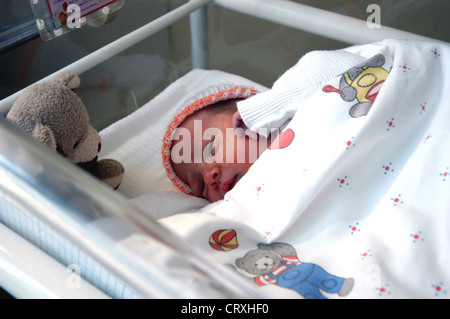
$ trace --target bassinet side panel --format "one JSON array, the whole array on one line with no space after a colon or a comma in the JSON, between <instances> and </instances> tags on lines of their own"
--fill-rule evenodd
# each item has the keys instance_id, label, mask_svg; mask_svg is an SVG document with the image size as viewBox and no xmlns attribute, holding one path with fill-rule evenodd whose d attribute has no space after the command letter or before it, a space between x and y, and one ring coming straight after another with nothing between
<instances>
[{"instance_id":1,"label":"bassinet side panel","mask_svg":"<svg viewBox=\"0 0 450 319\"><path fill-rule=\"evenodd\" d=\"M113 298L135 298L140 296L137 293L78 247L69 241L41 220L22 207L3 191L0 191L0 222L12 230L60 263L64 267L68 270L67 279L70 280L71 269L76 268L79 275L107 295ZM95 294L89 295L89 291L86 291L86 295L82 298L98 298L102 294ZM20 298L28 296L30 292L22 291L23 296L19 295L14 297ZM14 247L13 243L9 243L3 242L3 246L9 247ZM45 260L30 260L30 263L35 263L46 262ZM75 290L81 287L74 283L73 289ZM17 281L27 280L27 278L16 278ZM70 282L65 282L61 284L66 284L70 286ZM68 297L63 295L62 298Z\"/></svg>"}]
</instances>

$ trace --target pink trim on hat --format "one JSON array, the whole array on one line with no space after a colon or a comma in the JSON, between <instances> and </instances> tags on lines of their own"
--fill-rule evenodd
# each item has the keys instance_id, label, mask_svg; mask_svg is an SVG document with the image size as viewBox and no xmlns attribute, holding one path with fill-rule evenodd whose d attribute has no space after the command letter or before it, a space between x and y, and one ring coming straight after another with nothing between
<instances>
[{"instance_id":1,"label":"pink trim on hat","mask_svg":"<svg viewBox=\"0 0 450 319\"><path fill-rule=\"evenodd\" d=\"M258 93L255 89L246 87L234 87L230 89L225 89L209 95L203 98L198 99L183 109L174 119L169 125L163 140L162 154L163 162L163 166L165 167L167 175L174 185L181 191L189 195L194 195L193 191L177 176L172 166L171 159L172 134L179 125L189 116L207 106L223 101L234 99L238 99L247 98Z\"/></svg>"}]
</instances>

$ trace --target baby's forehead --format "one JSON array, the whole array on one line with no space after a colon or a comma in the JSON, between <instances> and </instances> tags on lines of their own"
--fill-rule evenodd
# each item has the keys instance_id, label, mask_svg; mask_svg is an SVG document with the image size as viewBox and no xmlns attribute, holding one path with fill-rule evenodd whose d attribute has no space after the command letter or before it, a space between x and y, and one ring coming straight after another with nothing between
<instances>
[{"instance_id":1,"label":"baby's forehead","mask_svg":"<svg viewBox=\"0 0 450 319\"><path fill-rule=\"evenodd\" d=\"M210 119L215 115L208 111L204 110L200 110L193 114L187 117L173 132L171 137L172 143L170 148L171 152L175 150L178 152L184 153L187 146L190 150L190 153L195 151L200 152L202 151L203 139L204 131L211 126L213 126ZM182 143L182 145L177 145L178 143ZM197 140L197 143L194 141Z\"/></svg>"},{"instance_id":2,"label":"baby's forehead","mask_svg":"<svg viewBox=\"0 0 450 319\"><path fill-rule=\"evenodd\" d=\"M203 137L204 132L209 129L218 129L219 124L224 117L231 118L237 109L236 104L238 100L232 100L222 101L205 107L186 117L172 133L172 141L171 150L181 140L188 138ZM184 142L188 142L185 139Z\"/></svg>"},{"instance_id":3,"label":"baby's forehead","mask_svg":"<svg viewBox=\"0 0 450 319\"><path fill-rule=\"evenodd\" d=\"M231 100L229 101L225 101L214 104L199 110L194 113L190 115L181 123L180 123L179 127L185 127L189 129L193 124L195 120L202 120L203 124L207 125L214 124L211 120L217 119L220 115L224 114L232 116L237 109L235 100Z\"/></svg>"},{"instance_id":4,"label":"baby's forehead","mask_svg":"<svg viewBox=\"0 0 450 319\"><path fill-rule=\"evenodd\" d=\"M220 110L216 108L212 107L208 107L197 111L186 118L180 125L180 126L184 126L187 124L185 123L190 123L194 120L203 120L208 119L220 113Z\"/></svg>"}]
</instances>

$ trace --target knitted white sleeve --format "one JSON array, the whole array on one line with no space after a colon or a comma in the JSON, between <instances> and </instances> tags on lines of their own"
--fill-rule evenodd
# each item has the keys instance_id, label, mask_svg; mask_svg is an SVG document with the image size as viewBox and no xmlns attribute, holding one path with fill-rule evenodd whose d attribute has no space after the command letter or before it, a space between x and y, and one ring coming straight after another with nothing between
<instances>
[{"instance_id":1,"label":"knitted white sleeve","mask_svg":"<svg viewBox=\"0 0 450 319\"><path fill-rule=\"evenodd\" d=\"M355 54L342 50L334 51L313 51L308 53L299 60L297 64L288 70L276 81L271 89L245 100L238 102L237 107L244 122L249 129L259 133L266 137L268 132L272 129L279 129L288 121L292 118L300 105L310 96L333 78L343 73L352 67L360 63L364 62L365 58Z\"/></svg>"}]
</instances>

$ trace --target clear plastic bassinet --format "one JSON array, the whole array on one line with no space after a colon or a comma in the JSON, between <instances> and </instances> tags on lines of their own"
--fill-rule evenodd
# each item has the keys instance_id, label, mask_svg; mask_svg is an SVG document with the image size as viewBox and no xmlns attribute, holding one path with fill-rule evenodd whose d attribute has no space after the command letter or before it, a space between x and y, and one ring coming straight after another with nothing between
<instances>
[{"instance_id":1,"label":"clear plastic bassinet","mask_svg":"<svg viewBox=\"0 0 450 319\"><path fill-rule=\"evenodd\" d=\"M108 188L58 155L39 144L10 124L2 116L0 125L0 285L19 298L258 298L264 297L258 290L249 285L226 267L218 264L147 216L128 202L126 198ZM86 71L191 13L192 53L193 67L208 68L208 45L206 25L206 5L214 5L291 27L352 44L365 43L389 37L417 39L427 39L421 36L385 27L378 30L358 31L367 22L285 0L191 0L160 18L64 68L80 74ZM149 266L151 271L134 262L114 244L133 233L138 233L148 239L158 254ZM6 112L20 92L1 101L1 111ZM175 270L168 270L162 261L166 258L178 264Z\"/></svg>"}]
</instances>

